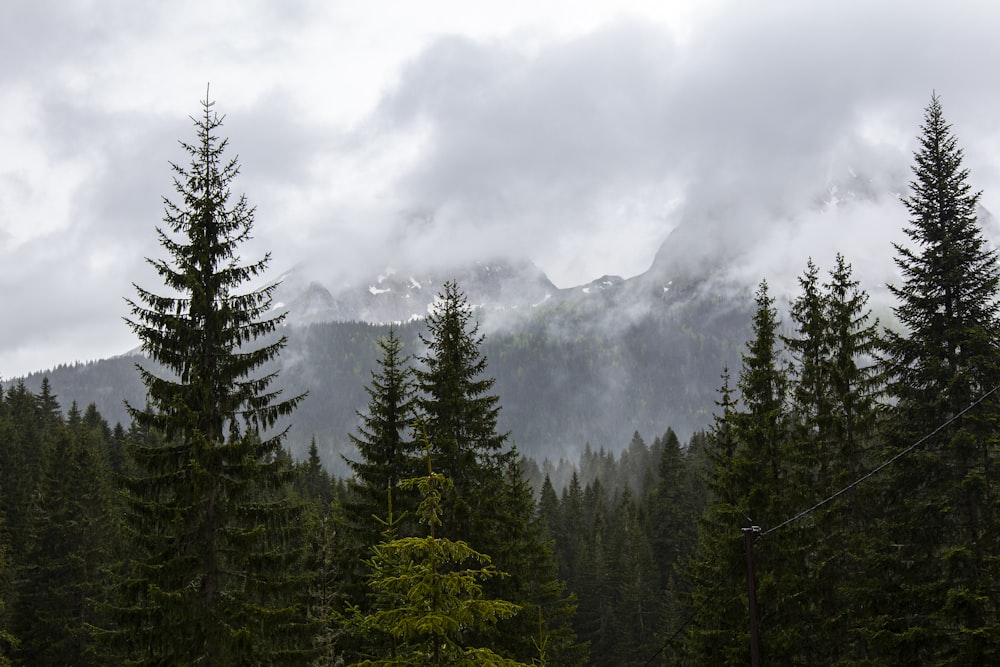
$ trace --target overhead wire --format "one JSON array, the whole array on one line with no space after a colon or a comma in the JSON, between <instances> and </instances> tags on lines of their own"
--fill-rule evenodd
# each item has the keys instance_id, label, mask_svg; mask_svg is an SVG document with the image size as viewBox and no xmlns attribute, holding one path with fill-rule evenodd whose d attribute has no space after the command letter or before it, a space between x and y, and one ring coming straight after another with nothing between
<instances>
[{"instance_id":1,"label":"overhead wire","mask_svg":"<svg viewBox=\"0 0 1000 667\"><path fill-rule=\"evenodd\" d=\"M761 539L805 517L833 501L866 481L919 447L969 412L993 394L1000 390L1000 385L996 385L953 416L922 437L854 481L838 490L810 507L798 513L779 524L760 533L757 539ZM677 637L695 618L707 601L707 598L700 603L663 644L657 652L644 663L644 667L650 665Z\"/></svg>"},{"instance_id":2,"label":"overhead wire","mask_svg":"<svg viewBox=\"0 0 1000 667\"><path fill-rule=\"evenodd\" d=\"M777 525L761 532L757 539L761 539L808 515L853 489L891 465L917 448L959 419L1000 389L1000 385L996 385L950 418L912 444L897 453L864 475L808 508Z\"/></svg>"}]
</instances>

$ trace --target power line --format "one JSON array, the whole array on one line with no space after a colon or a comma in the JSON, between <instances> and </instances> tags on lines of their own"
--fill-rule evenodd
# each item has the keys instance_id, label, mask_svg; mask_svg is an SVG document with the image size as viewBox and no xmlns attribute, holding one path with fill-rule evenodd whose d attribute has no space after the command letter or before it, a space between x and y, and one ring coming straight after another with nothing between
<instances>
[{"instance_id":1,"label":"power line","mask_svg":"<svg viewBox=\"0 0 1000 667\"><path fill-rule=\"evenodd\" d=\"M695 604L693 610L668 638L664 641L659 650L644 663L642 667L648 667L675 640L688 625L690 625L706 605L714 596L722 591L722 587L717 583L715 587L709 590L707 595L699 602ZM734 560L742 560L742 554L738 554L738 557Z\"/></svg>"},{"instance_id":2,"label":"power line","mask_svg":"<svg viewBox=\"0 0 1000 667\"><path fill-rule=\"evenodd\" d=\"M851 490L908 454L976 407L990 396L1000 390L999 384L983 394L963 409L918 440L885 461L861 477L810 507L769 529L760 533L756 539L761 539L810 514ZM712 596L709 595L699 603L691 613L662 645L659 650L644 663L644 667L648 667L678 636L695 618ZM719 592L717 589L711 593Z\"/></svg>"},{"instance_id":3,"label":"power line","mask_svg":"<svg viewBox=\"0 0 1000 667\"><path fill-rule=\"evenodd\" d=\"M663 644L658 651L647 660L642 667L648 667L677 637L695 618L709 598L702 601L680 625L675 631Z\"/></svg>"},{"instance_id":4,"label":"power line","mask_svg":"<svg viewBox=\"0 0 1000 667\"><path fill-rule=\"evenodd\" d=\"M921 445L970 411L994 393L1000 390L1000 385L996 385L962 410L941 424L933 430L906 448L896 454L858 479L807 509L795 515L776 526L762 532L758 539L762 538L808 515L842 495L851 490L889 466Z\"/></svg>"}]
</instances>

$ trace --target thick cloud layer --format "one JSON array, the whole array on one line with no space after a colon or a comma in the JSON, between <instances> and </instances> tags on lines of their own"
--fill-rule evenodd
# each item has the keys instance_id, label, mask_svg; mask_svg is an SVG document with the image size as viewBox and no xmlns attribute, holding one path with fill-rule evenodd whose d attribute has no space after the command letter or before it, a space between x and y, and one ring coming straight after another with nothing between
<instances>
[{"instance_id":1,"label":"thick cloud layer","mask_svg":"<svg viewBox=\"0 0 1000 667\"><path fill-rule=\"evenodd\" d=\"M499 253L529 256L563 287L606 274L636 275L648 269L660 245L679 224L695 228L704 245L684 249L688 262L721 252L741 255L728 269L733 279L755 282L764 276L790 290L808 255L825 264L839 249L874 286L892 278L890 243L907 219L897 197L905 190L913 139L932 90L940 93L987 209L1000 212L1000 98L990 79L1000 48L992 33L1000 12L986 3L691 3L681 15L659 13L661 3L585 4L551 1L520 15L487 2L483 16L473 16L466 2L397 3L391 13L308 0L292 3L176 3L172 5L5 3L0 14L0 88L5 117L0 133L0 277L6 325L0 329L0 375L9 376L58 363L122 353L135 343L122 321L132 283L157 284L142 257L160 255L152 228L162 217L161 197L172 195L169 161L187 160L176 141L192 138L190 121L208 82L244 171L237 185L257 206L257 231L247 257L273 250L275 274L293 265L328 283L399 264L424 264Z\"/></svg>"}]
</instances>

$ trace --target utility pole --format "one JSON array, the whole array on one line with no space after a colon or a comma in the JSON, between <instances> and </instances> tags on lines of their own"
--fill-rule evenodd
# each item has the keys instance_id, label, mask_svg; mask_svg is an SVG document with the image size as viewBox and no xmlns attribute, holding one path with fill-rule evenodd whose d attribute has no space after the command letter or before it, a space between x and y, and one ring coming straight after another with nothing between
<instances>
[{"instance_id":1,"label":"utility pole","mask_svg":"<svg viewBox=\"0 0 1000 667\"><path fill-rule=\"evenodd\" d=\"M742 528L745 538L748 582L748 600L750 628L751 667L761 667L760 629L756 594L757 590L756 571L753 547L757 537L761 532L761 528L753 524L752 520L748 516L746 526Z\"/></svg>"}]
</instances>

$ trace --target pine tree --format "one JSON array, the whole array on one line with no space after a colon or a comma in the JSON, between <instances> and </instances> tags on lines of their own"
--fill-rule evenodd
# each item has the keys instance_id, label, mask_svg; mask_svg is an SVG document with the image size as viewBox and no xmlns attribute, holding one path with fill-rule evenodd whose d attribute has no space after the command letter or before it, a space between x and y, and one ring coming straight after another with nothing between
<instances>
[{"instance_id":1,"label":"pine tree","mask_svg":"<svg viewBox=\"0 0 1000 667\"><path fill-rule=\"evenodd\" d=\"M488 510L495 480L507 463L517 457L507 445L508 434L497 431L497 420L500 409L498 396L490 393L496 380L486 375L487 361L481 352L483 339L465 296L455 282L446 282L434 310L427 319L427 334L419 337L428 350L419 360L423 366L413 369L419 393L417 403L422 419L426 420L427 437L432 444L432 454L438 468L454 483L445 504L452 519L449 535L458 539L473 538L472 525L474 513Z\"/></svg>"},{"instance_id":2,"label":"pine tree","mask_svg":"<svg viewBox=\"0 0 1000 667\"><path fill-rule=\"evenodd\" d=\"M299 464L296 485L303 497L319 507L326 508L333 500L333 484L330 475L323 466L319 453L315 437L313 437L308 448L306 460Z\"/></svg>"},{"instance_id":3,"label":"pine tree","mask_svg":"<svg viewBox=\"0 0 1000 667\"><path fill-rule=\"evenodd\" d=\"M663 616L663 592L659 585L660 579L652 549L642 525L630 490L626 487L616 501L612 517L607 526L606 544L613 546L608 553L608 589L611 594L608 607L610 612L604 658L600 657L601 646L594 646L594 658L600 665L641 665L657 652L660 644L655 635L662 630Z\"/></svg>"},{"instance_id":4,"label":"pine tree","mask_svg":"<svg viewBox=\"0 0 1000 667\"><path fill-rule=\"evenodd\" d=\"M8 630L8 625L5 601L7 589L8 571L5 544L0 540L0 667L8 667L12 664L10 658L11 654L18 648L19 643L15 636ZM3 516L0 512L0 528L3 528ZM4 534L0 530L0 535Z\"/></svg>"},{"instance_id":5,"label":"pine tree","mask_svg":"<svg viewBox=\"0 0 1000 667\"><path fill-rule=\"evenodd\" d=\"M350 440L358 450L359 460L347 460L354 477L347 482L351 497L345 508L347 519L363 554L379 541L382 528L375 517L384 519L388 514L386 490L396 488L401 480L410 478L419 472L419 447L412 435L410 425L415 416L414 390L407 356L403 355L402 343L391 326L388 334L378 341L379 350L378 369L372 372L370 385L364 388L370 399L365 413L359 412L360 423L357 434L349 434ZM397 517L416 509L416 496L397 490L392 495Z\"/></svg>"},{"instance_id":6,"label":"pine tree","mask_svg":"<svg viewBox=\"0 0 1000 667\"><path fill-rule=\"evenodd\" d=\"M710 503L700 523L698 545L686 571L698 622L688 637L687 649L699 664L729 664L749 660L746 590L747 584L742 531L749 521L764 527L775 526L797 508L794 468L787 461L796 457L789 435L790 417L787 407L788 375L779 346L778 317L765 280L755 294L756 307L752 322L753 337L748 341L738 382L740 402L735 404L726 374L708 452L712 467L708 481ZM804 640L801 626L786 621L794 619L802 601L794 594L802 589L801 553L782 533L760 544L758 552L759 605L784 621L763 627L768 662L790 660Z\"/></svg>"},{"instance_id":7,"label":"pine tree","mask_svg":"<svg viewBox=\"0 0 1000 667\"><path fill-rule=\"evenodd\" d=\"M660 574L660 589L666 590L682 557L690 554L696 540L696 527L691 486L691 472L688 468L678 437L672 429L668 429L660 441L660 459L657 469L657 481L647 502L648 508L649 539Z\"/></svg>"},{"instance_id":8,"label":"pine tree","mask_svg":"<svg viewBox=\"0 0 1000 667\"><path fill-rule=\"evenodd\" d=\"M251 234L254 212L244 195L231 201L231 186L239 171L237 160L224 158L227 142L216 134L223 122L206 95L201 116L194 120L198 141L181 144L191 159L190 166L172 165L179 202L164 198L166 227L156 231L169 259L148 260L164 282L168 297L137 286L129 323L147 355L165 369L163 376L141 366L137 367L148 392L149 409L130 408L133 419L153 437L131 447L129 453L137 473L126 481L129 526L136 552L123 633L139 663L208 665L273 664L292 659L309 645L301 636L305 614L298 560L302 545L296 541L303 505L291 501L286 492L294 471L281 450L285 431L273 431L279 419L288 415L303 397L284 399L271 387L278 373L267 369L287 341L274 335L284 316L271 314L271 296L276 285L248 290L247 283L262 276L270 257L242 264L238 251Z\"/></svg>"},{"instance_id":9,"label":"pine tree","mask_svg":"<svg viewBox=\"0 0 1000 667\"><path fill-rule=\"evenodd\" d=\"M562 557L556 561L560 566L559 577L566 582L570 591L579 592L581 555L586 539L586 521L583 504L584 494L576 469L574 468L568 486L564 488L560 498L560 515L562 526L558 533L565 536L562 542L557 541L558 551Z\"/></svg>"},{"instance_id":10,"label":"pine tree","mask_svg":"<svg viewBox=\"0 0 1000 667\"><path fill-rule=\"evenodd\" d=\"M530 632L522 625L527 618L536 630L540 613L542 626L559 638L550 660L570 659L579 653L569 625L574 607L557 578L551 552L537 521L531 489L521 480L517 450L507 444L507 434L498 431L499 397L491 393L495 379L486 375L487 362L480 349L483 341L465 296L454 282L447 282L427 323L427 334L420 337L427 349L414 373L418 392L416 403L436 465L453 484L444 495L443 506L450 519L441 536L474 544L493 556L498 567L512 575L509 580L488 582L487 591L524 607L524 615L499 623L491 646L527 662L536 655Z\"/></svg>"},{"instance_id":11,"label":"pine tree","mask_svg":"<svg viewBox=\"0 0 1000 667\"><path fill-rule=\"evenodd\" d=\"M810 258L804 275L799 278L800 295L792 301L789 313L794 329L794 335L782 336L782 340L792 359L795 375L792 392L792 408L795 412L796 430L795 438L801 443L795 452L802 457L794 468L805 477L796 481L805 489L814 489L817 495L826 489L829 481L828 458L825 448L830 446L830 425L832 414L830 349L832 342L827 321L827 309L819 278L819 269Z\"/></svg>"},{"instance_id":12,"label":"pine tree","mask_svg":"<svg viewBox=\"0 0 1000 667\"><path fill-rule=\"evenodd\" d=\"M17 657L26 664L108 665L110 660L91 633L91 627L101 623L102 599L109 584L107 578L113 562L118 556L119 533L106 454L105 425L101 419L96 425L85 423L75 402L71 407L65 426L61 423L46 452L43 472L32 508L32 542L20 574L13 611L21 644Z\"/></svg>"},{"instance_id":13,"label":"pine tree","mask_svg":"<svg viewBox=\"0 0 1000 667\"><path fill-rule=\"evenodd\" d=\"M6 534L8 554L12 569L16 569L25 559L26 552L30 544L31 527L30 522L32 498L43 468L45 442L55 429L49 424L43 429L39 397L29 391L20 379L4 396L4 405L6 417L2 426L5 432L0 434L0 452L3 456L3 464L0 468L0 490L3 503L0 510L6 517ZM48 394L51 401L56 398Z\"/></svg>"},{"instance_id":14,"label":"pine tree","mask_svg":"<svg viewBox=\"0 0 1000 667\"><path fill-rule=\"evenodd\" d=\"M782 339L791 357L791 433L785 459L789 480L784 493L789 511L809 506L853 481L874 464L870 455L874 445L875 401L878 386L871 357L878 343L877 324L866 309L867 297L852 277L850 266L839 253L828 283L820 284L818 267L810 260L800 281L801 293L791 302L790 317L795 331ZM865 503L857 492L840 499L836 506L810 515L786 529L784 554L796 591L789 590L802 602L793 614L794 622L782 621L784 626L822 628L811 641L789 646L795 659L804 662L848 660L855 655L849 629L857 613L851 609L844 592L857 584L850 583L857 566L852 560L861 549Z\"/></svg>"},{"instance_id":15,"label":"pine tree","mask_svg":"<svg viewBox=\"0 0 1000 667\"><path fill-rule=\"evenodd\" d=\"M337 610L343 607L344 589L344 541L339 534L343 521L339 500L324 501L318 497L310 500L308 507L308 545L306 569L310 577L309 586L309 620L318 628L313 640L316 656L312 663L313 667L330 667L343 664L342 638L345 632Z\"/></svg>"},{"instance_id":16,"label":"pine tree","mask_svg":"<svg viewBox=\"0 0 1000 667\"><path fill-rule=\"evenodd\" d=\"M885 513L874 531L885 539L883 561L871 565L883 568L883 598L871 601L869 607L878 607L865 628L876 650L913 664L990 664L1000 661L1000 568L1000 542L995 473L1000 446L1000 398L994 393L965 413L966 408L1000 384L1000 322L997 315L1000 274L997 251L989 246L976 217L980 194L972 190L957 141L943 115L939 98L934 95L925 113L908 197L903 200L911 219L905 231L911 243L895 245L902 283L889 287L899 302L893 310L903 330L887 333L883 363L894 408L890 411L886 454L895 453L928 435L927 440L890 470L892 487L881 505Z\"/></svg>"},{"instance_id":17,"label":"pine tree","mask_svg":"<svg viewBox=\"0 0 1000 667\"><path fill-rule=\"evenodd\" d=\"M387 665L473 665L516 667L526 664L505 657L488 648L468 645L466 632L491 626L519 612L519 605L500 599L489 599L484 596L484 583L492 578L508 576L494 565L489 556L474 549L466 542L437 536L445 515L442 499L450 484L448 477L433 471L428 453L427 475L400 481L401 488L416 489L422 498L417 511L418 518L427 528L426 537L395 537L391 517L384 540L373 547L373 555L369 561L371 586L376 594L375 610L356 621L363 631L388 635L397 640L385 654L357 663L358 667Z\"/></svg>"}]
</instances>

